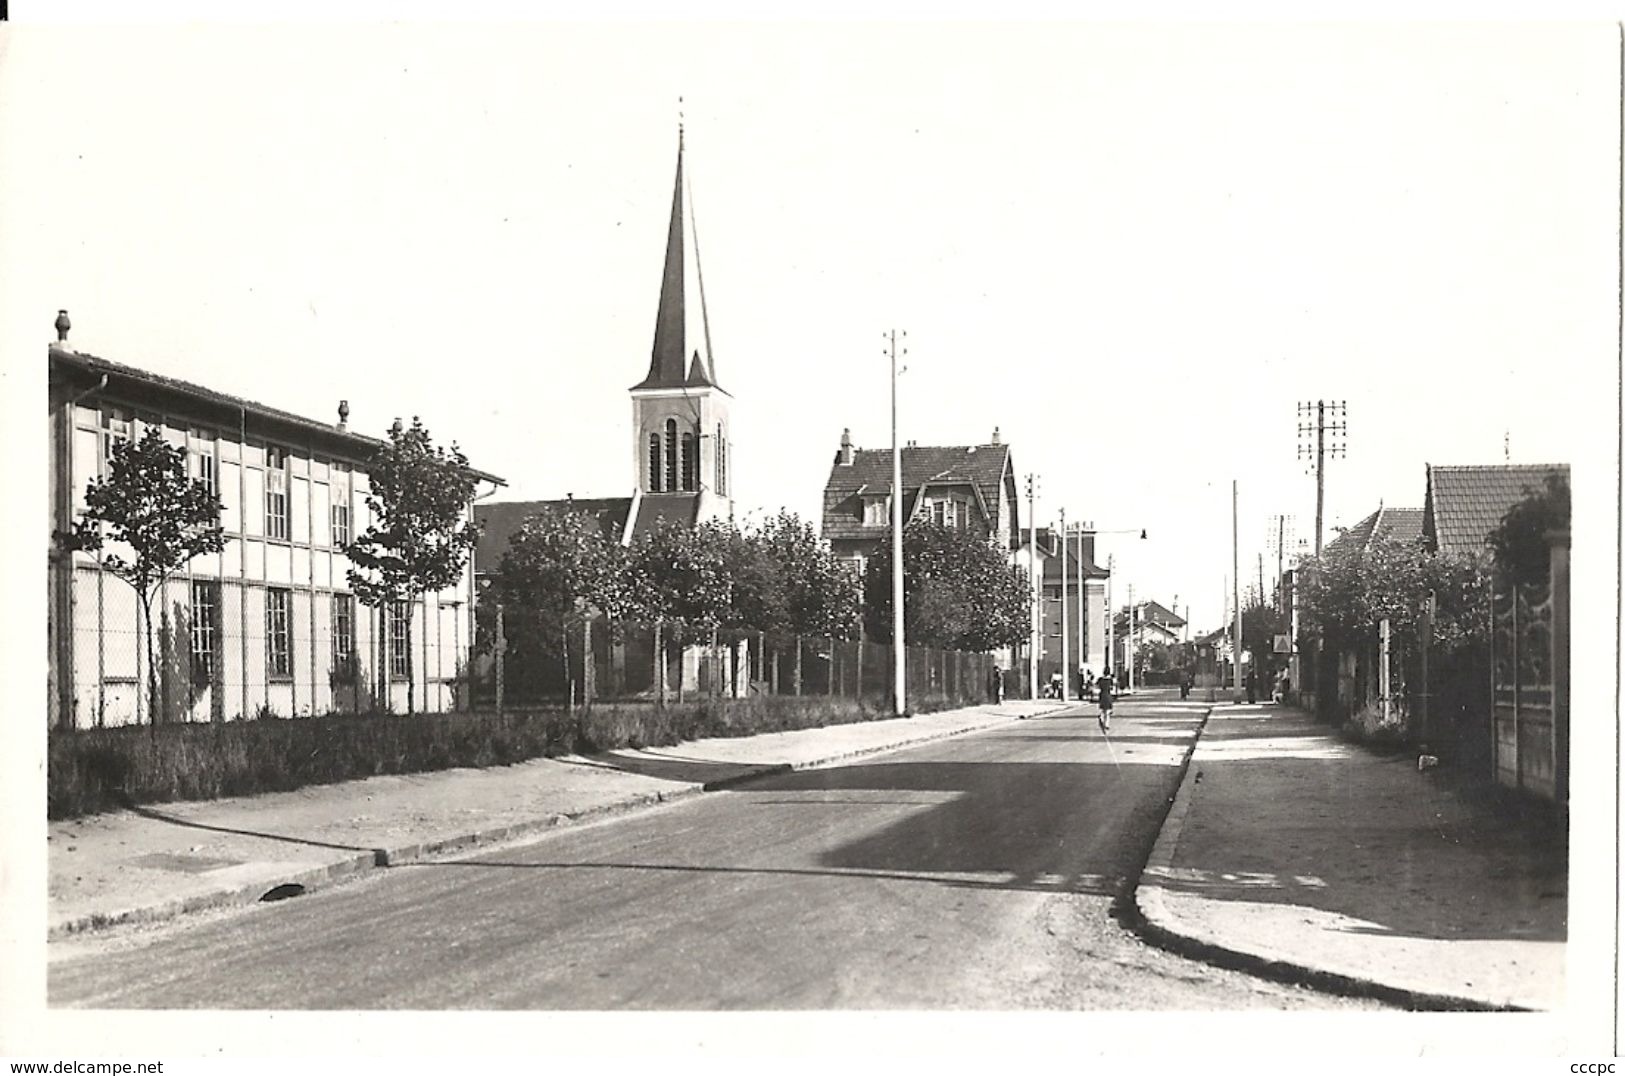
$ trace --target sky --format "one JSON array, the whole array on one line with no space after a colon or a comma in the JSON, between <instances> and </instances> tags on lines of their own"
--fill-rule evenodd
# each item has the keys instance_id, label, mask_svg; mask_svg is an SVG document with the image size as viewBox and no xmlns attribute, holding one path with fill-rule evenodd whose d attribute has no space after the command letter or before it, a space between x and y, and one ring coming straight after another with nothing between
<instances>
[{"instance_id":1,"label":"sky","mask_svg":"<svg viewBox=\"0 0 1625 1076\"><path fill-rule=\"evenodd\" d=\"M985 443L998 426L1020 476L1039 475L1038 516L1148 534L1101 536L1123 585L1216 627L1231 565L1231 482L1238 483L1241 578L1254 584L1277 515L1312 545L1315 483L1298 458L1298 402L1347 401L1347 457L1326 464L1325 539L1383 504L1422 507L1426 463L1572 462L1580 505L1614 512L1619 46L1613 25L620 21L610 23L26 26L4 43L1 122L7 249L31 252L14 270L7 330L42 346L58 308L70 309L78 349L329 421L347 398L353 428L381 435L395 417L417 415L520 498L627 495L633 485L629 395L648 365L682 108L719 380L733 394L735 487L742 514L788 508L812 520L843 427L862 448L889 445L886 331L907 333L899 437L925 444Z\"/></svg>"}]
</instances>

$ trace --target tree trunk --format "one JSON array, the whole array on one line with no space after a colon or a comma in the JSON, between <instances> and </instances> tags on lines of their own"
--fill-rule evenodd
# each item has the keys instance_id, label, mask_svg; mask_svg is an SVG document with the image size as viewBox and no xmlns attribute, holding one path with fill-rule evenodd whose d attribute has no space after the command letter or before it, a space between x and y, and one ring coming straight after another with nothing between
<instances>
[{"instance_id":1,"label":"tree trunk","mask_svg":"<svg viewBox=\"0 0 1625 1076\"><path fill-rule=\"evenodd\" d=\"M149 723L156 737L157 713L157 685L153 656L150 596L144 591L139 591L139 609L142 626L142 640L145 650L147 677L147 703Z\"/></svg>"}]
</instances>

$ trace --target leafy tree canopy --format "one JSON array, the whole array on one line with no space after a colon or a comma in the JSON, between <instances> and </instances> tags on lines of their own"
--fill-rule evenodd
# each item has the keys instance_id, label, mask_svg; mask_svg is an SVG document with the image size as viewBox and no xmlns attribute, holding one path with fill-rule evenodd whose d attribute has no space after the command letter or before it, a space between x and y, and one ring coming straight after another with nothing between
<instances>
[{"instance_id":1,"label":"leafy tree canopy","mask_svg":"<svg viewBox=\"0 0 1625 1076\"><path fill-rule=\"evenodd\" d=\"M1419 543L1380 539L1357 557L1309 559L1302 568L1300 594L1304 627L1319 634L1334 648L1370 645L1378 639L1380 620L1388 618L1396 641L1413 646L1419 639L1419 621L1431 591L1438 607L1432 634L1433 645L1447 652L1484 639L1487 627L1490 574L1483 558L1428 553Z\"/></svg>"},{"instance_id":2,"label":"leafy tree canopy","mask_svg":"<svg viewBox=\"0 0 1625 1076\"><path fill-rule=\"evenodd\" d=\"M434 445L430 432L416 416L410 427L397 425L390 430L390 442L378 450L366 467L371 489L366 499L375 521L344 550L351 564L347 574L352 589L364 604L377 607L387 602L409 600L423 593L441 590L457 584L479 531L467 512L477 484L464 455L454 443L450 449Z\"/></svg>"},{"instance_id":3,"label":"leafy tree canopy","mask_svg":"<svg viewBox=\"0 0 1625 1076\"><path fill-rule=\"evenodd\" d=\"M71 535L63 536L65 547L99 552L108 540L129 548L129 557L118 551L102 558L102 566L129 582L145 599L157 583L195 557L223 549L225 541L219 519L222 505L206 484L187 477L184 449L167 444L159 430L151 427L139 441L116 441L111 450L108 477L91 480L86 493L86 506Z\"/></svg>"},{"instance_id":4,"label":"leafy tree canopy","mask_svg":"<svg viewBox=\"0 0 1625 1076\"><path fill-rule=\"evenodd\" d=\"M1030 586L1028 573L1012 566L999 550L974 533L918 519L905 527L903 542L906 641L912 645L983 651L1019 643L1028 637L1030 626ZM890 540L867 563L864 612L867 631L877 639L890 641L892 612Z\"/></svg>"},{"instance_id":5,"label":"leafy tree canopy","mask_svg":"<svg viewBox=\"0 0 1625 1076\"><path fill-rule=\"evenodd\" d=\"M1510 507L1487 540L1493 554L1498 575L1506 582L1522 585L1547 583L1550 570L1550 533L1569 529L1572 499L1567 478L1560 474L1548 475L1543 489L1526 488L1522 499Z\"/></svg>"}]
</instances>

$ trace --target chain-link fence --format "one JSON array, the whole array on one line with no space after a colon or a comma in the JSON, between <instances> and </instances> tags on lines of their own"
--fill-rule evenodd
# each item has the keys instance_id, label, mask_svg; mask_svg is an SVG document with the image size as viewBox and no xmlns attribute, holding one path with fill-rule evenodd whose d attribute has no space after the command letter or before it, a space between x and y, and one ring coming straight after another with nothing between
<instances>
[{"instance_id":1,"label":"chain-link fence","mask_svg":"<svg viewBox=\"0 0 1625 1076\"><path fill-rule=\"evenodd\" d=\"M614 621L602 616L566 618L546 625L503 611L482 618L482 636L472 666L471 686L475 706L513 708L541 705L588 705L600 701L656 703L766 695L841 697L880 707L889 705L893 691L893 648L880 643L808 635L723 629L699 630L673 621L645 623ZM905 660L906 696L912 710L984 703L1000 697L998 665L991 654L908 646Z\"/></svg>"}]
</instances>

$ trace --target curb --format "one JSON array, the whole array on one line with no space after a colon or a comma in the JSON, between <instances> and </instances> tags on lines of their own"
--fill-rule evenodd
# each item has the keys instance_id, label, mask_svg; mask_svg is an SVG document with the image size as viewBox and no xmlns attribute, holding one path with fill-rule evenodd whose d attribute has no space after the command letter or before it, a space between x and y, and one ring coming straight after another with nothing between
<instances>
[{"instance_id":1,"label":"curb","mask_svg":"<svg viewBox=\"0 0 1625 1076\"><path fill-rule=\"evenodd\" d=\"M434 857L507 841L564 826L600 820L741 785L754 780L928 743L983 730L1008 721L1041 716L1067 707L1059 705L1027 715L989 715L989 720L952 730L927 733L885 744L837 753L795 763L770 763L744 767L740 773L700 784L692 784L666 791L634 794L613 802L428 841L366 851L322 867L311 868L263 881L111 912L91 912L50 926L46 934L48 943L117 926L157 923L195 912L258 903L266 893L280 885L296 885L305 893L383 868L402 866Z\"/></svg>"},{"instance_id":2,"label":"curb","mask_svg":"<svg viewBox=\"0 0 1625 1076\"><path fill-rule=\"evenodd\" d=\"M1191 762L1216 705L1206 713L1182 764L1180 782L1147 861L1135 881L1133 906L1135 932L1159 947L1210 964L1293 985L1307 986L1336 994L1386 1001L1411 1010L1505 1012L1532 1011L1522 1007L1400 987L1250 950L1227 947L1220 938L1190 926L1164 903L1164 886L1143 880L1146 873L1171 869L1193 795Z\"/></svg>"}]
</instances>

